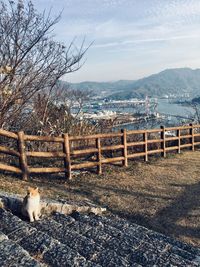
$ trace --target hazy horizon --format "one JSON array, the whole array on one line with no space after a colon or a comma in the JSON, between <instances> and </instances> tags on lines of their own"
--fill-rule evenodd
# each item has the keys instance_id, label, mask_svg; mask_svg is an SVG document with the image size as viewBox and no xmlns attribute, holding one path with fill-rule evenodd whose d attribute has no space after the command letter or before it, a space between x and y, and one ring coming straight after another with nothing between
<instances>
[{"instance_id":1,"label":"hazy horizon","mask_svg":"<svg viewBox=\"0 0 200 267\"><path fill-rule=\"evenodd\" d=\"M70 82L73 83L77 83L92 82L96 82L109 83L121 81L135 81L145 78L149 77L153 75L155 75L167 70L186 69L190 69L194 71L196 70L200 70L200 68L195 68L185 67L181 67L179 68L170 68L161 70L155 73L151 73L147 75L140 77L137 79L120 79L120 78L116 80L103 80L99 81L95 80L85 80L77 82ZM66 80L60 79L64 81Z\"/></svg>"},{"instance_id":2,"label":"hazy horizon","mask_svg":"<svg viewBox=\"0 0 200 267\"><path fill-rule=\"evenodd\" d=\"M157 73L165 69L190 67L194 69L200 67L199 61L200 55L200 1L196 0L175 0L171 1L159 0L84 0L32 0L36 8L40 12L51 7L53 16L63 9L61 21L55 27L55 38L59 41L69 44L74 37L76 37L76 42L79 46L84 37L86 37L86 45L94 41L94 43L87 52L86 57L86 62L82 68L77 72L66 76L62 79L70 82L97 81L136 80L152 74Z\"/></svg>"}]
</instances>

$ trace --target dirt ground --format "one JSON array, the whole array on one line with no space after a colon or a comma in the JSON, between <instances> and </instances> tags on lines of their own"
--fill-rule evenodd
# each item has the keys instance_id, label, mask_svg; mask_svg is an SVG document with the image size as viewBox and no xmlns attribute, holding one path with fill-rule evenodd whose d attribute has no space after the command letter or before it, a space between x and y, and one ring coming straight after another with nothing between
<instances>
[{"instance_id":1,"label":"dirt ground","mask_svg":"<svg viewBox=\"0 0 200 267\"><path fill-rule=\"evenodd\" d=\"M103 169L103 174L99 176L94 173L85 173L75 177L72 181L67 182L60 176L55 177L51 176L47 177L33 177L29 182L21 181L19 177L15 177L2 174L0 176L0 190L26 195L26 188L30 185L37 185L40 189L42 197L48 197L56 199L85 200L89 200L97 204L107 207L108 212L113 213L149 228L192 244L196 246L200 246L200 151L194 152L185 152L181 154L168 156L167 158L151 159L148 163L140 162L130 162L128 168L117 166L105 166Z\"/></svg>"}]
</instances>

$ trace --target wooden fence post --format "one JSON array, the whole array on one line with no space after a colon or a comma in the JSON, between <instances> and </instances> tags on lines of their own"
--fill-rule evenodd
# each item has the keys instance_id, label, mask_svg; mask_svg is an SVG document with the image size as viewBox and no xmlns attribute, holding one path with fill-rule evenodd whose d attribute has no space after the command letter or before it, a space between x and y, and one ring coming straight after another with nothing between
<instances>
[{"instance_id":1,"label":"wooden fence post","mask_svg":"<svg viewBox=\"0 0 200 267\"><path fill-rule=\"evenodd\" d=\"M128 162L127 151L127 133L126 129L121 129L121 133L123 133L123 135L121 139L121 142L124 147L123 146L122 152L124 159L122 162L122 164L126 167L128 166Z\"/></svg>"},{"instance_id":2,"label":"wooden fence post","mask_svg":"<svg viewBox=\"0 0 200 267\"><path fill-rule=\"evenodd\" d=\"M20 154L19 160L20 162L20 168L22 172L22 179L24 180L28 180L28 167L26 153L25 148L24 133L25 132L22 131L18 132L18 150Z\"/></svg>"},{"instance_id":3,"label":"wooden fence post","mask_svg":"<svg viewBox=\"0 0 200 267\"><path fill-rule=\"evenodd\" d=\"M163 149L163 152L161 153L163 157L166 157L166 148L165 133L165 126L161 126L160 129L161 127L161 139L163 142L161 144L161 149Z\"/></svg>"},{"instance_id":4,"label":"wooden fence post","mask_svg":"<svg viewBox=\"0 0 200 267\"><path fill-rule=\"evenodd\" d=\"M96 140L96 148L98 149L97 156L98 165L97 168L97 172L98 174L102 174L102 169L101 154L101 141L99 136Z\"/></svg>"},{"instance_id":5,"label":"wooden fence post","mask_svg":"<svg viewBox=\"0 0 200 267\"><path fill-rule=\"evenodd\" d=\"M190 123L190 128L191 126L189 133L192 137L190 139L191 144L192 144L191 150L194 151L194 128L192 123Z\"/></svg>"},{"instance_id":6,"label":"wooden fence post","mask_svg":"<svg viewBox=\"0 0 200 267\"><path fill-rule=\"evenodd\" d=\"M178 129L177 132L177 134L176 134L178 138L178 152L180 155L181 151L181 142L180 133L180 129Z\"/></svg>"},{"instance_id":7,"label":"wooden fence post","mask_svg":"<svg viewBox=\"0 0 200 267\"><path fill-rule=\"evenodd\" d=\"M145 154L144 159L147 163L148 159L148 141L147 143L148 139L148 134L146 130L145 133L143 135L143 141L145 142L144 146L144 150Z\"/></svg>"},{"instance_id":8,"label":"wooden fence post","mask_svg":"<svg viewBox=\"0 0 200 267\"><path fill-rule=\"evenodd\" d=\"M65 154L64 163L66 171L65 174L66 174L66 178L70 180L72 179L71 172L71 166L70 151L69 137L68 132L67 134L63 134L63 140L64 138L63 147L63 153Z\"/></svg>"}]
</instances>

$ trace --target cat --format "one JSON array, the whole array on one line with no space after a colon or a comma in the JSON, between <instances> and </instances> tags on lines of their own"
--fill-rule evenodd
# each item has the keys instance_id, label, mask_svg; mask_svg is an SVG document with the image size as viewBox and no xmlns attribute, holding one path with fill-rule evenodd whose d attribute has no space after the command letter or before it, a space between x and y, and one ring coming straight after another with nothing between
<instances>
[{"instance_id":1,"label":"cat","mask_svg":"<svg viewBox=\"0 0 200 267\"><path fill-rule=\"evenodd\" d=\"M27 217L28 215L30 222L33 222L39 220L40 212L40 195L38 191L38 187L34 187L36 188L29 187L27 190L27 194L23 200L22 207L22 214Z\"/></svg>"}]
</instances>

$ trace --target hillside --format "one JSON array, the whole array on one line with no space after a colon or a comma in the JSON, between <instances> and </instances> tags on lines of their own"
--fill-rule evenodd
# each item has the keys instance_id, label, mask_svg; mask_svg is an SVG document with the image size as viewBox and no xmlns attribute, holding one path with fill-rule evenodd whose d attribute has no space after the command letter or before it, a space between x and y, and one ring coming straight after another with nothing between
<instances>
[{"instance_id":1,"label":"hillside","mask_svg":"<svg viewBox=\"0 0 200 267\"><path fill-rule=\"evenodd\" d=\"M199 93L200 83L200 69L193 70L188 68L184 68L180 69L171 69L165 70L161 72L139 80L134 83L132 88L128 90L124 93L125 92L120 92L112 95L111 98L121 99L135 97L144 97L145 95L154 96L162 96L166 94L175 94L190 93L192 97Z\"/></svg>"},{"instance_id":2,"label":"hillside","mask_svg":"<svg viewBox=\"0 0 200 267\"><path fill-rule=\"evenodd\" d=\"M153 96L161 97L167 94L177 94L190 93L191 97L195 97L200 94L200 69L180 68L175 69L168 69L156 74L140 79L136 81L126 80L122 80L114 82L86 82L70 84L71 88L82 90L90 90L96 94L105 90L110 99L127 99L137 97L145 97L146 95Z\"/></svg>"},{"instance_id":3,"label":"hillside","mask_svg":"<svg viewBox=\"0 0 200 267\"><path fill-rule=\"evenodd\" d=\"M192 101L193 104L200 104L200 97L195 97L197 98L193 98Z\"/></svg>"},{"instance_id":4,"label":"hillside","mask_svg":"<svg viewBox=\"0 0 200 267\"><path fill-rule=\"evenodd\" d=\"M106 82L98 82L88 81L77 83L69 83L62 81L61 80L62 84L66 85L66 88L70 87L71 89L88 91L92 92L95 95L99 95L100 92L102 96L108 96L118 92L129 90L133 87L134 81L130 80L118 80L120 81Z\"/></svg>"}]
</instances>

